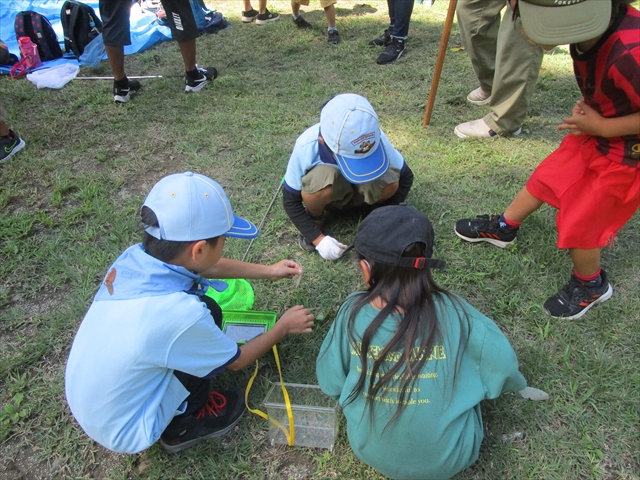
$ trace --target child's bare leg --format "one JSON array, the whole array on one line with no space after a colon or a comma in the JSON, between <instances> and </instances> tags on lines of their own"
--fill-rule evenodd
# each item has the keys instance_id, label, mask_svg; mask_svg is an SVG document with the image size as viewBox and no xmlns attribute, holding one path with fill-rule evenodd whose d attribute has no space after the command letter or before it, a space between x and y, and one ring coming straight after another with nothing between
<instances>
[{"instance_id":1,"label":"child's bare leg","mask_svg":"<svg viewBox=\"0 0 640 480\"><path fill-rule=\"evenodd\" d=\"M313 217L320 217L331 201L332 191L332 185L330 185L312 194L309 194L302 192L301 197L302 195L303 202L309 214Z\"/></svg>"},{"instance_id":2,"label":"child's bare leg","mask_svg":"<svg viewBox=\"0 0 640 480\"><path fill-rule=\"evenodd\" d=\"M10 134L10 130L6 123L4 121L0 121L0 137L8 137Z\"/></svg>"},{"instance_id":3,"label":"child's bare leg","mask_svg":"<svg viewBox=\"0 0 640 480\"><path fill-rule=\"evenodd\" d=\"M327 7L324 9L325 15L327 21L328 27L335 27L336 25L336 14L335 5L330 5L332 6Z\"/></svg>"},{"instance_id":4,"label":"child's bare leg","mask_svg":"<svg viewBox=\"0 0 640 480\"><path fill-rule=\"evenodd\" d=\"M397 191L399 186L399 182L396 182L388 184L383 188L380 200L376 203L381 203L391 198Z\"/></svg>"},{"instance_id":5,"label":"child's bare leg","mask_svg":"<svg viewBox=\"0 0 640 480\"><path fill-rule=\"evenodd\" d=\"M295 0L291 0L291 7L293 16L297 17L299 14L300 8L300 4L296 3Z\"/></svg>"},{"instance_id":6,"label":"child's bare leg","mask_svg":"<svg viewBox=\"0 0 640 480\"><path fill-rule=\"evenodd\" d=\"M542 201L536 198L527 191L525 187L519 192L511 203L503 213L504 217L509 221L521 223L532 213L539 208L543 203Z\"/></svg>"},{"instance_id":7,"label":"child's bare leg","mask_svg":"<svg viewBox=\"0 0 640 480\"><path fill-rule=\"evenodd\" d=\"M589 277L593 276L600 271L600 264L601 250L600 248L588 249L580 249L575 248L569 249L569 253L575 268L575 272L582 277Z\"/></svg>"},{"instance_id":8,"label":"child's bare leg","mask_svg":"<svg viewBox=\"0 0 640 480\"><path fill-rule=\"evenodd\" d=\"M253 9L251 4L251 0L243 0L244 8L244 10L242 11L248 12Z\"/></svg>"},{"instance_id":9,"label":"child's bare leg","mask_svg":"<svg viewBox=\"0 0 640 480\"><path fill-rule=\"evenodd\" d=\"M266 13L266 8L267 0L259 0L259 13L262 14Z\"/></svg>"}]
</instances>

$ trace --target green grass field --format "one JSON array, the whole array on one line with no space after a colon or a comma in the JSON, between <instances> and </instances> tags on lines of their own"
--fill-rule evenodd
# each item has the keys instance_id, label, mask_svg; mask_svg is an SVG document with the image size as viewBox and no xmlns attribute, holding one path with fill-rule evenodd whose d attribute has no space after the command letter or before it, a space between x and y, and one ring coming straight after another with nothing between
<instances>
[{"instance_id":1,"label":"green grass field","mask_svg":"<svg viewBox=\"0 0 640 480\"><path fill-rule=\"evenodd\" d=\"M189 170L208 175L223 185L237 214L259 223L278 186L297 136L318 120L320 106L335 93L355 92L366 96L378 111L382 128L417 176L407 202L429 214L436 231L435 257L448 261L448 269L435 275L439 284L461 295L498 323L513 344L529 384L551 393L550 402L529 402L512 393L482 404L486 435L478 462L456 479L639 479L640 475L640 216L634 216L602 256L616 295L575 322L554 321L542 311L542 303L567 282L572 268L567 252L555 248L555 210L543 206L522 227L517 247L504 251L487 244L473 245L458 240L452 228L458 218L503 210L541 160L557 147L563 135L555 130L579 96L566 46L547 52L521 137L460 141L452 132L457 123L483 117L490 109L469 105L464 97L478 85L454 24L430 127L421 128L448 2L440 0L430 9L416 3L406 55L392 66L375 65L379 51L366 43L382 33L388 22L386 1L339 1L337 12L342 43L327 46L324 15L316 0L303 10L314 31L298 31L291 21L289 1L271 1L268 8L283 15L279 21L263 26L240 23L241 1L229 0L210 4L226 16L233 28L198 38L198 62L218 67L221 77L198 94L184 95L181 60L176 43L167 42L125 60L128 75L179 75L145 80L138 96L125 106L112 103L111 80L74 80L60 90L38 90L29 81L0 78L1 101L9 113L8 124L24 138L28 146L0 168L0 478L231 479L383 478L352 455L343 424L334 451L269 445L267 421L249 413L227 438L202 443L182 453L168 456L158 444L138 455L112 454L86 437L71 416L64 397L64 367L73 336L109 265L126 247L141 240L137 212L147 192L163 175ZM289 337L278 346L286 382L315 384L315 356L338 308L348 294L363 286L351 260L328 262L299 250L296 231L277 200L247 258L250 262L273 263L286 257L301 263L305 273L298 288L293 281L254 281L256 309L280 312L301 302L320 317L313 335ZM249 401L258 407L278 372L271 354L264 356ZM336 237L349 244L357 228L357 217L331 224ZM216 378L215 385L246 384L253 371L249 370ZM229 238L224 249L227 257L241 259L249 243ZM105 60L98 69L81 68L81 75L110 76Z\"/></svg>"}]
</instances>

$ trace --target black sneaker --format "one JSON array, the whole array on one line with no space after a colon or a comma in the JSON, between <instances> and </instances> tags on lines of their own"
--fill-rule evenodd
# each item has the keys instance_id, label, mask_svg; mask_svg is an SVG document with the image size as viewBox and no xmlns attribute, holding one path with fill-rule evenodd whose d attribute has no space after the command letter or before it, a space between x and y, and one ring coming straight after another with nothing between
<instances>
[{"instance_id":1,"label":"black sneaker","mask_svg":"<svg viewBox=\"0 0 640 480\"><path fill-rule=\"evenodd\" d=\"M309 30L313 28L312 25L303 18L300 14L298 18L293 20L293 21L297 26L298 29L305 29Z\"/></svg>"},{"instance_id":2,"label":"black sneaker","mask_svg":"<svg viewBox=\"0 0 640 480\"><path fill-rule=\"evenodd\" d=\"M339 34L337 30L330 30L332 31L328 31L328 37L327 42L330 44L335 45L339 43L340 39Z\"/></svg>"},{"instance_id":3,"label":"black sneaker","mask_svg":"<svg viewBox=\"0 0 640 480\"><path fill-rule=\"evenodd\" d=\"M242 16L241 19L243 23L250 23L254 21L259 14L259 12L254 9L249 10L245 12L245 11L242 12Z\"/></svg>"},{"instance_id":4,"label":"black sneaker","mask_svg":"<svg viewBox=\"0 0 640 480\"><path fill-rule=\"evenodd\" d=\"M218 76L218 72L214 67L202 68L196 65L196 69L200 75L194 79L189 76L189 74L185 74L185 93L194 93L200 91L203 87L209 83Z\"/></svg>"},{"instance_id":5,"label":"black sneaker","mask_svg":"<svg viewBox=\"0 0 640 480\"><path fill-rule=\"evenodd\" d=\"M256 18L256 24L261 25L263 25L273 21L278 20L279 16L279 14L269 12L267 8L264 14L258 14Z\"/></svg>"},{"instance_id":6,"label":"black sneaker","mask_svg":"<svg viewBox=\"0 0 640 480\"><path fill-rule=\"evenodd\" d=\"M387 44L384 51L379 55L376 61L379 65L387 64L391 63L397 60L405 52L406 48L405 44L406 40L391 37L390 41Z\"/></svg>"},{"instance_id":7,"label":"black sneaker","mask_svg":"<svg viewBox=\"0 0 640 480\"><path fill-rule=\"evenodd\" d=\"M0 137L0 163L4 162L8 160L16 153L25 147L25 143L16 133L9 129L9 137Z\"/></svg>"},{"instance_id":8,"label":"black sneaker","mask_svg":"<svg viewBox=\"0 0 640 480\"><path fill-rule=\"evenodd\" d=\"M128 83L127 87L120 87L114 80L114 102L119 103L127 103L131 98L134 95L138 92L141 87L140 82L136 80L128 79Z\"/></svg>"},{"instance_id":9,"label":"black sneaker","mask_svg":"<svg viewBox=\"0 0 640 480\"><path fill-rule=\"evenodd\" d=\"M382 35L368 42L368 45L373 46L386 46L391 40L391 35L389 29L387 28Z\"/></svg>"},{"instance_id":10,"label":"black sneaker","mask_svg":"<svg viewBox=\"0 0 640 480\"><path fill-rule=\"evenodd\" d=\"M204 408L198 413L192 426L179 433L168 433L169 428L161 435L160 443L167 452L174 453L184 450L206 439L218 438L228 434L239 421L245 412L244 391L238 388L233 390L218 391L210 391L208 401Z\"/></svg>"},{"instance_id":11,"label":"black sneaker","mask_svg":"<svg viewBox=\"0 0 640 480\"><path fill-rule=\"evenodd\" d=\"M613 287L609 284L606 272L602 269L601 274L602 284L598 287L594 287L582 282L572 274L570 281L555 295L549 298L544 304L544 309L550 316L567 320L571 320L579 318L586 314L588 310L597 304L607 301L613 294Z\"/></svg>"},{"instance_id":12,"label":"black sneaker","mask_svg":"<svg viewBox=\"0 0 640 480\"><path fill-rule=\"evenodd\" d=\"M503 249L516 241L518 228L501 228L499 220L501 215L484 215L471 219L463 219L456 222L455 229L455 233L461 238L469 242L479 242L486 241Z\"/></svg>"}]
</instances>

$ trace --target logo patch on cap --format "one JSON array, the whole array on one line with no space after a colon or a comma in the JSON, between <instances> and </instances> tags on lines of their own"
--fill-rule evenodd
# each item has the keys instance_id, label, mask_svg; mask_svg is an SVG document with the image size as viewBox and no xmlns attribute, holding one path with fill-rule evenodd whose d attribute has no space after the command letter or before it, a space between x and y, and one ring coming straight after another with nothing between
<instances>
[{"instance_id":1,"label":"logo patch on cap","mask_svg":"<svg viewBox=\"0 0 640 480\"><path fill-rule=\"evenodd\" d=\"M366 141L362 143L361 143L358 149L353 152L356 154L360 154L369 152L375 145L376 143L375 141L371 142L370 141Z\"/></svg>"},{"instance_id":2,"label":"logo patch on cap","mask_svg":"<svg viewBox=\"0 0 640 480\"><path fill-rule=\"evenodd\" d=\"M353 146L356 146L369 139L375 138L375 132L371 132L366 134L365 134L355 139L351 142Z\"/></svg>"}]
</instances>

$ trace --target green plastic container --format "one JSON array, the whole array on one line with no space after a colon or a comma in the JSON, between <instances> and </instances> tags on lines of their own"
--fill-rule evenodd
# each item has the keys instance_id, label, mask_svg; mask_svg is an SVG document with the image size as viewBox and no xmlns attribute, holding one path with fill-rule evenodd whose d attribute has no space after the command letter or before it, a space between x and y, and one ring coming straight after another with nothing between
<instances>
[{"instance_id":1,"label":"green plastic container","mask_svg":"<svg viewBox=\"0 0 640 480\"><path fill-rule=\"evenodd\" d=\"M205 294L216 301L222 310L250 310L253 306L255 298L253 289L250 283L244 279L220 279L228 284L228 288L221 293L210 287Z\"/></svg>"},{"instance_id":2,"label":"green plastic container","mask_svg":"<svg viewBox=\"0 0 640 480\"><path fill-rule=\"evenodd\" d=\"M236 310L223 310L222 332L234 340L239 344L243 344L261 334L266 332L274 326L276 322L276 312Z\"/></svg>"}]
</instances>

